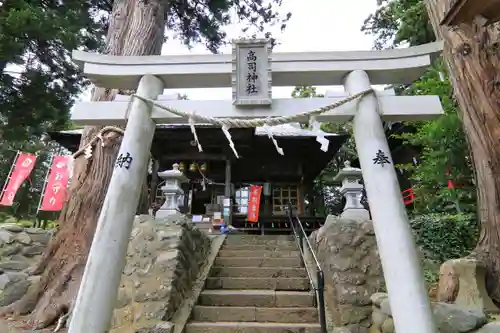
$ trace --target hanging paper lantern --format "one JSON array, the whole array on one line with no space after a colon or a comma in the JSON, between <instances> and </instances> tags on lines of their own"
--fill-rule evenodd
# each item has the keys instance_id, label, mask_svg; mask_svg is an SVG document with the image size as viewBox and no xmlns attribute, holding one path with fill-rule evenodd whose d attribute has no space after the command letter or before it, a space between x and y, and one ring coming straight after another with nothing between
<instances>
[{"instance_id":1,"label":"hanging paper lantern","mask_svg":"<svg viewBox=\"0 0 500 333\"><path fill-rule=\"evenodd\" d=\"M185 170L185 163L183 162L181 162L178 164L179 166L178 168L181 172Z\"/></svg>"},{"instance_id":2,"label":"hanging paper lantern","mask_svg":"<svg viewBox=\"0 0 500 333\"><path fill-rule=\"evenodd\" d=\"M208 164L204 163L200 166L200 171L205 172L207 169L207 165Z\"/></svg>"},{"instance_id":3,"label":"hanging paper lantern","mask_svg":"<svg viewBox=\"0 0 500 333\"><path fill-rule=\"evenodd\" d=\"M193 164L192 162L189 168L189 171L194 172L196 171L196 165L193 161Z\"/></svg>"}]
</instances>

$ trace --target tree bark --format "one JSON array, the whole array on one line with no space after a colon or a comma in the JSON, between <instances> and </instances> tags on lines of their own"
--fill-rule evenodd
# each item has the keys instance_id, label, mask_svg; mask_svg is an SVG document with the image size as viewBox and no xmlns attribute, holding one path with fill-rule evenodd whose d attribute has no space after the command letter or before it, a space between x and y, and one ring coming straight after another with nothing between
<instances>
[{"instance_id":1,"label":"tree bark","mask_svg":"<svg viewBox=\"0 0 500 333\"><path fill-rule=\"evenodd\" d=\"M60 228L52 240L37 266L33 269L32 274L42 274L41 281L31 287L26 295L20 300L3 309L2 314L31 314L31 323L37 328L43 328L52 324L63 314L70 311L77 294L103 202L108 188L121 141L120 135L113 133L103 137L103 144L96 144L91 158L87 160L83 157L77 158L67 201L58 221ZM164 0L115 0L108 30L106 54L115 55L160 55L164 35L165 21ZM118 91L108 89L96 88L93 92L92 100L113 100ZM102 127L86 127L82 136L80 148L91 140Z\"/></svg>"},{"instance_id":2,"label":"tree bark","mask_svg":"<svg viewBox=\"0 0 500 333\"><path fill-rule=\"evenodd\" d=\"M478 215L481 227L480 236L475 250L471 255L484 263L487 268L487 288L490 295L495 301L500 302L500 145L500 79L499 36L498 25L487 27L481 27L473 23L465 24L452 28L438 25L453 0L425 0L429 16L437 36L444 41L444 57L447 63L454 88L454 92L459 104L465 132L470 145L475 172L478 200Z\"/></svg>"}]
</instances>

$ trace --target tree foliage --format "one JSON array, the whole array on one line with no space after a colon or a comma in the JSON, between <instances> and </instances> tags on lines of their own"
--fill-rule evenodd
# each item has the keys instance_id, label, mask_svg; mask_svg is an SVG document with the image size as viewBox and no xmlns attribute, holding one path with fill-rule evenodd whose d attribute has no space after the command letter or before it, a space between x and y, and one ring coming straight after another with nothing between
<instances>
[{"instance_id":1,"label":"tree foliage","mask_svg":"<svg viewBox=\"0 0 500 333\"><path fill-rule=\"evenodd\" d=\"M208 0L203 0L195 2L184 0L175 0L168 3L166 16L167 18L166 26L168 30L176 33L175 37L182 40L188 47L196 43L203 43L212 52L217 53L219 48L228 42L227 34L221 29L228 24L235 23L235 19L243 24L242 32L250 36L254 37L258 35L271 39L275 42L269 30L271 26L279 25L281 30L285 29L286 23L291 17L291 13L281 13L277 10L283 0L257 0L253 1L241 0L220 0L216 1Z\"/></svg>"},{"instance_id":2,"label":"tree foliage","mask_svg":"<svg viewBox=\"0 0 500 333\"><path fill-rule=\"evenodd\" d=\"M427 43L435 40L434 33L427 14L423 0L377 0L379 8L365 20L361 30L368 34L375 36L374 49L380 49L395 48L404 45L414 46Z\"/></svg>"},{"instance_id":3,"label":"tree foliage","mask_svg":"<svg viewBox=\"0 0 500 333\"><path fill-rule=\"evenodd\" d=\"M414 95L436 95L440 97L445 114L441 117L433 121L412 123L416 131L409 133L403 133L396 136L404 140L404 144L420 147L420 154L417 165L408 164L403 167L410 172L416 195L413 213L420 214L441 212L454 214L462 212L471 213L475 212L475 186L473 182L472 166L468 152L468 145L457 110L457 103L453 96L453 89L441 62L437 62L423 77L402 91L403 94ZM453 188L448 188L448 181L452 181Z\"/></svg>"},{"instance_id":4,"label":"tree foliage","mask_svg":"<svg viewBox=\"0 0 500 333\"><path fill-rule=\"evenodd\" d=\"M432 67L421 78L410 85L395 87L398 93L408 95L436 95L440 97L445 113L442 117L434 121L416 122L410 124L416 131L394 135L407 145L419 148L420 154L417 165L410 164L402 166L410 175L416 193L416 197L413 214L421 214L443 212L457 213L462 212L475 212L475 190L467 142L459 116L457 103L453 95L453 89L441 60L437 60ZM404 45L414 46L434 41L435 37L427 13L423 0L384 0L379 2L379 7L376 12L367 18L361 30L375 36L374 48L378 49L398 47ZM448 189L448 180L452 180L455 185L455 189Z\"/></svg>"},{"instance_id":5,"label":"tree foliage","mask_svg":"<svg viewBox=\"0 0 500 333\"><path fill-rule=\"evenodd\" d=\"M293 89L293 90L291 94L292 98L311 98L324 97L324 95L319 93L317 93L317 88L312 86L298 86Z\"/></svg>"},{"instance_id":6,"label":"tree foliage","mask_svg":"<svg viewBox=\"0 0 500 333\"><path fill-rule=\"evenodd\" d=\"M47 1L14 0L3 2L0 9L0 116L0 138L9 141L25 141L33 136L39 136L48 130L56 130L67 126L69 111L75 97L86 84L77 67L70 61L70 52L74 49L97 50L101 44L103 30L101 23L93 18L96 10L95 4L90 1ZM15 65L12 70L6 66Z\"/></svg>"}]
</instances>

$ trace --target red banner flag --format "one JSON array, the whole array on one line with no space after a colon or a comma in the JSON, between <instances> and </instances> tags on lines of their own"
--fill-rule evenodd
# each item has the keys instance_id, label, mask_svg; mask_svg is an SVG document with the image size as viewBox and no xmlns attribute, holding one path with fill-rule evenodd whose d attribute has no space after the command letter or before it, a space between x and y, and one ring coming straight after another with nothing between
<instances>
[{"instance_id":1,"label":"red banner flag","mask_svg":"<svg viewBox=\"0 0 500 333\"><path fill-rule=\"evenodd\" d=\"M260 203L260 199L262 190L262 186L252 185L250 189L250 192L248 205L247 220L250 222L258 222Z\"/></svg>"},{"instance_id":2,"label":"red banner flag","mask_svg":"<svg viewBox=\"0 0 500 333\"><path fill-rule=\"evenodd\" d=\"M52 161L52 163L48 178L46 183L42 201L40 206L39 211L61 211L66 197L67 189L70 173L70 156L55 156Z\"/></svg>"},{"instance_id":3,"label":"red banner flag","mask_svg":"<svg viewBox=\"0 0 500 333\"><path fill-rule=\"evenodd\" d=\"M15 196L17 192L22 184L28 177L31 173L35 165L36 159L37 158L35 155L24 153L17 153L13 166L4 186L1 196L0 205L8 206L12 206Z\"/></svg>"}]
</instances>

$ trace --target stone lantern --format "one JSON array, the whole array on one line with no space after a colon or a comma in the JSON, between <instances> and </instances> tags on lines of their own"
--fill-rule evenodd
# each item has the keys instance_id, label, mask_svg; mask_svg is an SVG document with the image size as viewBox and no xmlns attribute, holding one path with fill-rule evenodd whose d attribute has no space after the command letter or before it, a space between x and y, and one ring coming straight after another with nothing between
<instances>
[{"instance_id":1,"label":"stone lantern","mask_svg":"<svg viewBox=\"0 0 500 333\"><path fill-rule=\"evenodd\" d=\"M362 174L361 169L351 167L350 162L346 161L344 164L344 168L335 176L334 181L342 185L340 192L346 198L346 204L341 215L342 218L346 218L360 220L366 220L370 218L369 212L364 207L361 202L364 186L358 182L362 179Z\"/></svg>"},{"instance_id":2,"label":"stone lantern","mask_svg":"<svg viewBox=\"0 0 500 333\"><path fill-rule=\"evenodd\" d=\"M182 184L188 182L189 180L179 169L179 164L176 163L171 170L167 170L162 172L158 172L158 176L165 181L164 185L161 188L165 197L165 201L161 208L156 212L156 218L162 218L167 217L174 214L179 213L179 206L183 205L184 199L184 191L182 188Z\"/></svg>"}]
</instances>

